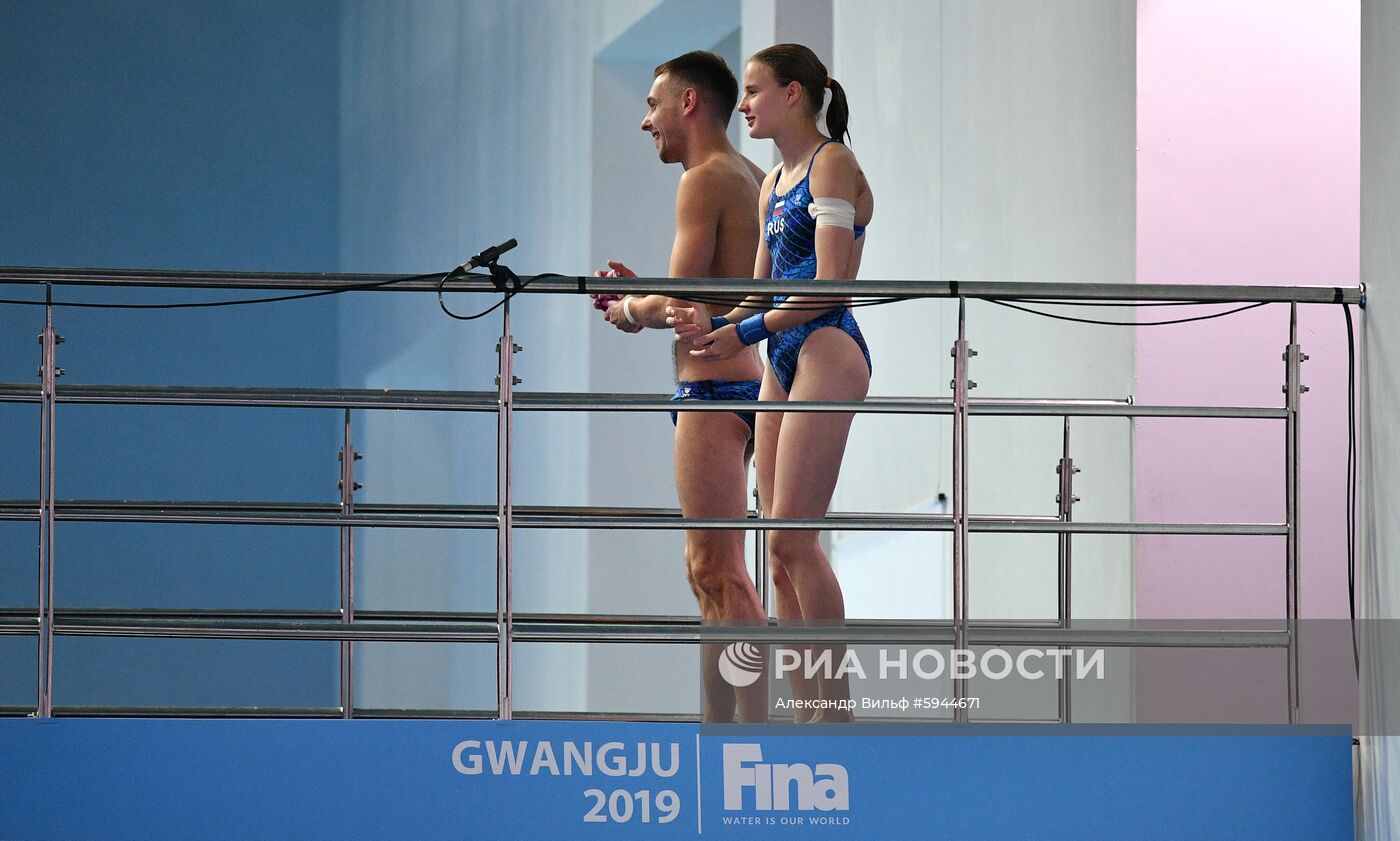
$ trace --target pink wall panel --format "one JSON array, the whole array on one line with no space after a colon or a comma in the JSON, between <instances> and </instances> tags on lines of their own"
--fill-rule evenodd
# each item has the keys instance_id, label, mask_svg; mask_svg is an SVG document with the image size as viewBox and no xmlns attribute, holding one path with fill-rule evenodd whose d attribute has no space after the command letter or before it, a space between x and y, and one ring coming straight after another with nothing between
<instances>
[{"instance_id":1,"label":"pink wall panel","mask_svg":"<svg viewBox=\"0 0 1400 841\"><path fill-rule=\"evenodd\" d=\"M1334 0L1140 0L1138 11L1138 280L1147 283L1356 284L1359 275L1359 4ZM1147 420L1136 424L1136 515L1139 520L1283 521L1283 426L1281 421ZM1334 307L1302 307L1299 340L1311 360L1303 366L1303 382L1311 387L1302 409L1301 591L1304 616L1347 616L1344 520L1346 347L1341 311ZM1287 340L1288 306L1272 305L1236 317L1188 325L1138 329L1137 400L1141 402L1282 406L1282 352ZM1136 608L1139 619L1282 617L1283 613L1283 539L1277 538L1148 537L1138 539ZM1172 310L1139 308L1139 320L1159 319Z\"/></svg>"}]
</instances>

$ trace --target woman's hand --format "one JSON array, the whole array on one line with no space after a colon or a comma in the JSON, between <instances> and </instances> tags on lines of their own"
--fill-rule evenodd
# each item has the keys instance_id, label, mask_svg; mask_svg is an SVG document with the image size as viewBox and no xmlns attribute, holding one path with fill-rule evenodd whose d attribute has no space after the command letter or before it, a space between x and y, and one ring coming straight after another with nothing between
<instances>
[{"instance_id":1,"label":"woman's hand","mask_svg":"<svg viewBox=\"0 0 1400 841\"><path fill-rule=\"evenodd\" d=\"M665 311L667 316L666 323L674 328L676 341L693 342L711 331L709 319L699 307L668 306Z\"/></svg>"},{"instance_id":2,"label":"woman's hand","mask_svg":"<svg viewBox=\"0 0 1400 841\"><path fill-rule=\"evenodd\" d=\"M690 340L694 349L689 352L691 357L716 361L731 359L739 355L746 347L738 336L737 326L730 324Z\"/></svg>"},{"instance_id":3,"label":"woman's hand","mask_svg":"<svg viewBox=\"0 0 1400 841\"><path fill-rule=\"evenodd\" d=\"M738 336L737 329L734 325L728 324L716 330L711 330L711 321L702 308L695 307L667 306L667 324L674 328L677 342L690 345L689 355L696 359L724 360L736 357L744 350L745 346Z\"/></svg>"}]
</instances>

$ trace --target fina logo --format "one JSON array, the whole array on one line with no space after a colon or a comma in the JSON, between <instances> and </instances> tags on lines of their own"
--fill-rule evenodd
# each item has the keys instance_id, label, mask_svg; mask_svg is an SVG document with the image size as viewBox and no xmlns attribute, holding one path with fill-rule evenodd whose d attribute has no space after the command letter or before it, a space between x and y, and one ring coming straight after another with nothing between
<instances>
[{"instance_id":1,"label":"fina logo","mask_svg":"<svg viewBox=\"0 0 1400 841\"><path fill-rule=\"evenodd\" d=\"M726 646L721 653L718 662L718 669L722 677L732 686L739 688L750 686L760 677L763 671L763 660L761 651L755 645L745 642L735 642Z\"/></svg>"},{"instance_id":2,"label":"fina logo","mask_svg":"<svg viewBox=\"0 0 1400 841\"><path fill-rule=\"evenodd\" d=\"M792 796L794 788L796 795L795 808L800 811L849 811L849 786L847 769L843 765L832 763L819 763L814 767L800 763L763 763L762 745L754 743L726 743L723 747L724 810L744 810L745 789L753 791L753 808L758 811L783 811L793 809Z\"/></svg>"}]
</instances>

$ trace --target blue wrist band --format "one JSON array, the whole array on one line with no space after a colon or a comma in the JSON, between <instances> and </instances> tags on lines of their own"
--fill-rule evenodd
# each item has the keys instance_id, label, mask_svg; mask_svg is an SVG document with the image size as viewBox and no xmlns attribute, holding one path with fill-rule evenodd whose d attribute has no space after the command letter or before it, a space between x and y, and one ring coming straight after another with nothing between
<instances>
[{"instance_id":1,"label":"blue wrist band","mask_svg":"<svg viewBox=\"0 0 1400 841\"><path fill-rule=\"evenodd\" d=\"M723 316L713 316L710 321L711 332L715 331L730 324L727 318Z\"/></svg>"},{"instance_id":2,"label":"blue wrist band","mask_svg":"<svg viewBox=\"0 0 1400 841\"><path fill-rule=\"evenodd\" d=\"M759 313L746 318L737 324L738 336L744 345L749 346L768 338L772 335L767 329L763 319L763 313Z\"/></svg>"}]
</instances>

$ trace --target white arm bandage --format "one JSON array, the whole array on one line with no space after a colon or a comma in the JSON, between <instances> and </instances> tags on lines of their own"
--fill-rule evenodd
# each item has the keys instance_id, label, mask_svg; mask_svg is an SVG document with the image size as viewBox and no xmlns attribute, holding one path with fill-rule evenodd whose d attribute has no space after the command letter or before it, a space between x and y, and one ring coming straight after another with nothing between
<instances>
[{"instance_id":1,"label":"white arm bandage","mask_svg":"<svg viewBox=\"0 0 1400 841\"><path fill-rule=\"evenodd\" d=\"M631 324L635 326L640 326L639 322L634 317L630 310L630 296L624 296L622 299L622 308L625 319Z\"/></svg>"},{"instance_id":2,"label":"white arm bandage","mask_svg":"<svg viewBox=\"0 0 1400 841\"><path fill-rule=\"evenodd\" d=\"M817 227L826 226L832 226L850 229L854 228L856 212L854 205L842 199L831 197L814 197L812 202L808 207L808 211L814 220Z\"/></svg>"}]
</instances>

